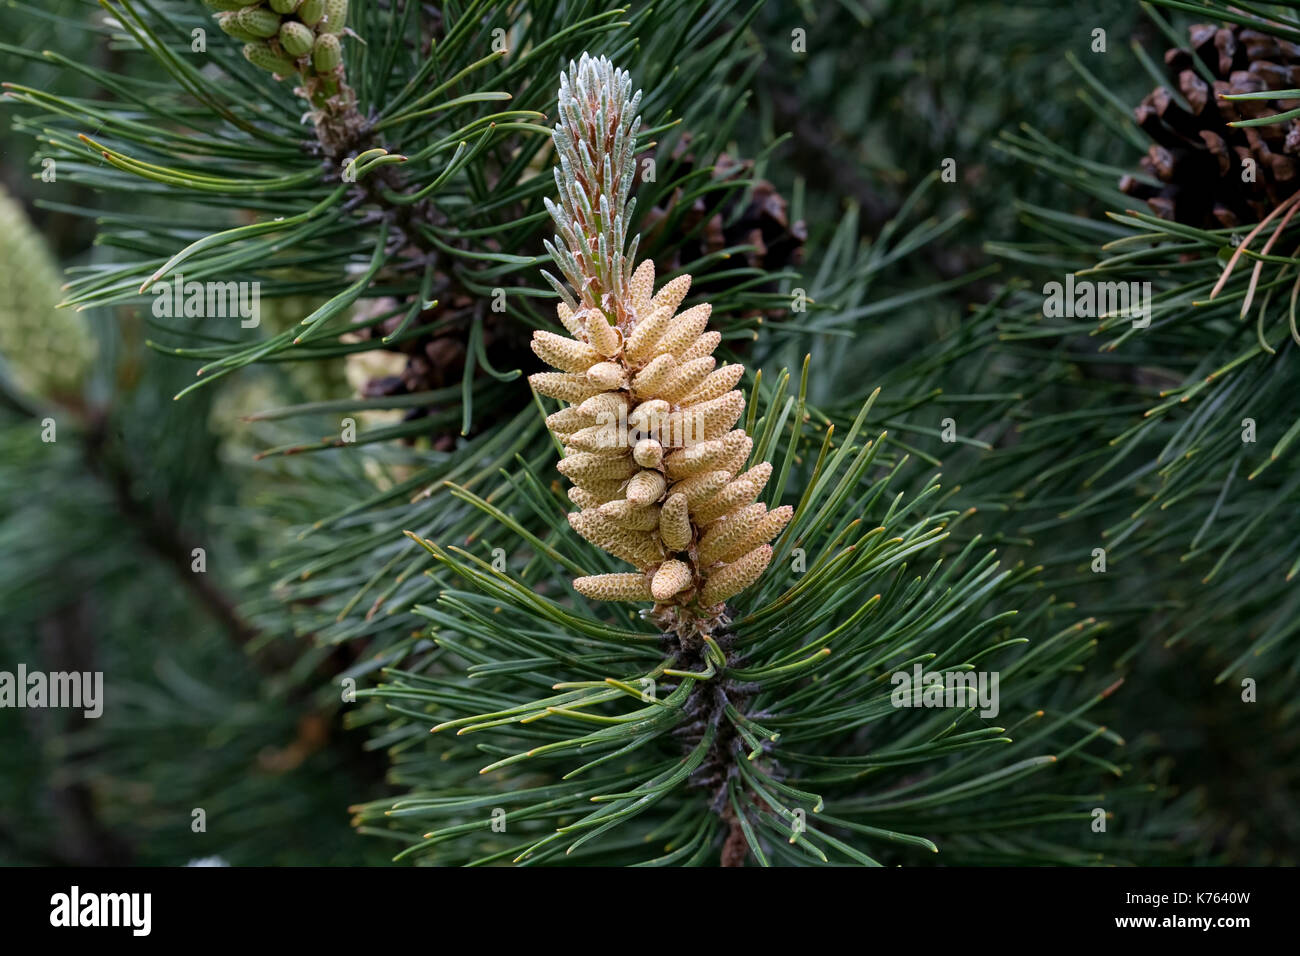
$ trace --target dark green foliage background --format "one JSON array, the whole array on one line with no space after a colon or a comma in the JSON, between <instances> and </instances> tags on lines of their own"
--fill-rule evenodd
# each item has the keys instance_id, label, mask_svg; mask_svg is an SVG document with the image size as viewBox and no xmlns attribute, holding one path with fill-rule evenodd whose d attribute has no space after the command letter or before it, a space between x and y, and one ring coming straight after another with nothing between
<instances>
[{"instance_id":1,"label":"dark green foliage background","mask_svg":"<svg viewBox=\"0 0 1300 956\"><path fill-rule=\"evenodd\" d=\"M1154 83L1129 48L1134 41L1157 57L1165 42L1137 2L995 3L978 0L829 0L711 7L711 30L736 29L739 42L682 108L698 154L756 158L753 175L771 180L809 230L801 273L778 278L779 293L802 287L817 303L810 313L756 323L752 312L776 297L749 289L719 295L728 347L769 378L814 356L808 403L845 426L875 387L884 388L866 428L891 432L882 458L916 492L940 470L954 510L978 509L951 546L956 551L977 531L1007 559L1046 569L1014 596L1027 607L1051 593L1076 615L1106 622L1082 688L1126 681L1088 716L1124 736L1126 812L1115 821L1118 863L1288 863L1300 853L1295 788L1296 714L1273 695L1244 713L1232 685L1211 683L1223 658L1201 640L1163 647L1171 631L1203 627L1242 647L1246 620L1201 604L1194 578L1158 547L1101 583L1081 570L1094 541L1131 503L1058 525L1061 500L1024 493L1056 448L1105 433L1062 428L1028 454L1013 428L1112 397L1089 387L1069 349L1007 341L1003 333L1034 309L1034 291L1087 251L1042 246L1043 209L1096 218L1109 206L1050 163L1034 168L1033 133L1077 160L1130 169L1140 154L1100 112L1085 71L1121 103L1135 104ZM51 447L38 441L39 409L12 398L0 404L0 668L19 660L57 670L72 646L106 672L109 698L124 701L88 727L50 713L0 712L0 863L176 863L215 854L233 865L386 863L393 847L354 834L347 808L406 792L410 765L428 771L417 752L389 768L383 747L412 735L409 725L386 734L382 709L341 707L339 675L361 680L421 642L426 621L407 612L437 590L416 572L434 563L401 537L378 549L361 547L377 533L444 534L486 560L503 532L444 498L408 507L409 492L376 495L373 474L339 450L253 461L251 452L329 434L343 406L250 424L239 415L321 399L288 364L253 366L175 402L195 366L145 349L154 332L127 306L88 311L101 350L83 404ZM465 462L485 475L475 492L488 497L517 452L546 475L551 456L521 382L474 384L475 411L486 422L455 455L381 444L373 455L393 475L466 481ZM22 200L64 267L115 260L74 206L175 215L164 199L93 193L74 183L52 200L41 183L30 131L5 130L0 141L4 186ZM98 6L64 1L0 7L0 35L16 49L52 49L75 61L159 83L159 73L83 28ZM98 98L92 78L0 49L0 79L68 96ZM652 43L616 34L604 44L631 57L635 84L641 56L667 73L664 37L686 36L696 20L678 13L635 21ZM1033 852L971 841L953 862L1091 862L1055 845L1056 831ZM388 562L412 571L372 619L370 576ZM206 592L174 558L181 543L207 548ZM550 75L528 76L527 107L542 110ZM509 285L541 287L532 263L504 269ZM519 232L521 247L493 251L539 256L541 228ZM551 320L529 300L516 317L534 326ZM945 417L957 418L963 444L939 440ZM1091 32L1106 29L1109 53L1090 53ZM957 184L936 177L946 158L956 160ZM191 830L192 809L207 811L208 833ZM806 53L791 52L793 29L806 30ZM321 536L298 537L326 515L333 519ZM1102 771L1070 780L1088 794ZM1270 676L1294 688L1285 660ZM194 5L155 3L195 18ZM332 294L341 273L312 291Z\"/></svg>"}]
</instances>

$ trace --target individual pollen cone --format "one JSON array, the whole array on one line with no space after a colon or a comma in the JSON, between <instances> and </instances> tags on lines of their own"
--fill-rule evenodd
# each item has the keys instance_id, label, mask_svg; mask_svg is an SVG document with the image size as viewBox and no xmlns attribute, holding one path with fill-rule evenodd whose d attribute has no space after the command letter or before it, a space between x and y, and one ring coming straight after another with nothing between
<instances>
[{"instance_id":1,"label":"individual pollen cone","mask_svg":"<svg viewBox=\"0 0 1300 956\"><path fill-rule=\"evenodd\" d=\"M685 495L678 493L668 497L662 507L660 514L660 536L667 549L680 552L689 546L692 535L687 502Z\"/></svg>"},{"instance_id":2,"label":"individual pollen cone","mask_svg":"<svg viewBox=\"0 0 1300 956\"><path fill-rule=\"evenodd\" d=\"M670 353L658 356L644 367L634 378L632 384L636 393L640 395L656 394L662 385L671 377L677 366L677 360Z\"/></svg>"},{"instance_id":3,"label":"individual pollen cone","mask_svg":"<svg viewBox=\"0 0 1300 956\"><path fill-rule=\"evenodd\" d=\"M631 477L636 466L630 459L601 457L591 453L580 453L566 458L558 465L561 473L571 478L592 478L615 479Z\"/></svg>"},{"instance_id":4,"label":"individual pollen cone","mask_svg":"<svg viewBox=\"0 0 1300 956\"><path fill-rule=\"evenodd\" d=\"M649 469L658 468L662 462L664 456L663 447L657 440L646 438L637 442L633 449L634 460L643 467Z\"/></svg>"},{"instance_id":5,"label":"individual pollen cone","mask_svg":"<svg viewBox=\"0 0 1300 956\"><path fill-rule=\"evenodd\" d=\"M724 560L724 556L749 537L750 533L761 527L761 522L767 515L766 505L757 503L740 509L734 514L712 525L700 541L698 552L698 558L701 564L707 566ZM749 549L744 547L742 554Z\"/></svg>"},{"instance_id":6,"label":"individual pollen cone","mask_svg":"<svg viewBox=\"0 0 1300 956\"><path fill-rule=\"evenodd\" d=\"M619 392L605 392L594 396L582 402L578 408L581 413L589 417L595 422L600 423L616 420L620 415L627 416L628 401L625 395Z\"/></svg>"},{"instance_id":7,"label":"individual pollen cone","mask_svg":"<svg viewBox=\"0 0 1300 956\"><path fill-rule=\"evenodd\" d=\"M684 414L689 413L691 422L696 435L696 440L707 440L711 438L720 437L733 427L745 410L745 399L740 391L732 391L723 396L685 409Z\"/></svg>"},{"instance_id":8,"label":"individual pollen cone","mask_svg":"<svg viewBox=\"0 0 1300 956\"><path fill-rule=\"evenodd\" d=\"M668 282L652 299L652 305L657 308L662 308L670 314L676 310L687 294L692 280L689 275L682 275Z\"/></svg>"},{"instance_id":9,"label":"individual pollen cone","mask_svg":"<svg viewBox=\"0 0 1300 956\"><path fill-rule=\"evenodd\" d=\"M717 466L727 471L735 473L740 472L739 478L744 478L747 473L741 471L748 461L753 449L753 440L741 430L735 430L724 437L729 452ZM739 436L739 441L731 441L732 436ZM760 484L759 493L763 489ZM763 477L764 485L767 479Z\"/></svg>"},{"instance_id":10,"label":"individual pollen cone","mask_svg":"<svg viewBox=\"0 0 1300 956\"><path fill-rule=\"evenodd\" d=\"M625 355L630 362L640 362L653 348L666 328L672 315L671 311L665 308L656 308L653 312L641 319L633 329L625 348Z\"/></svg>"},{"instance_id":11,"label":"individual pollen cone","mask_svg":"<svg viewBox=\"0 0 1300 956\"><path fill-rule=\"evenodd\" d=\"M548 429L559 436L566 435L597 424L595 417L584 414L576 407L568 407L547 417L545 423Z\"/></svg>"},{"instance_id":12,"label":"individual pollen cone","mask_svg":"<svg viewBox=\"0 0 1300 956\"><path fill-rule=\"evenodd\" d=\"M706 525L722 517L728 513L753 502L759 494L757 487L748 479L736 479L728 484L715 496L691 511L691 519L698 524Z\"/></svg>"},{"instance_id":13,"label":"individual pollen cone","mask_svg":"<svg viewBox=\"0 0 1300 956\"><path fill-rule=\"evenodd\" d=\"M248 33L261 38L269 38L276 35L280 31L281 22L280 17L272 11L266 8L249 6L241 10L236 14L235 21L238 26Z\"/></svg>"},{"instance_id":14,"label":"individual pollen cone","mask_svg":"<svg viewBox=\"0 0 1300 956\"><path fill-rule=\"evenodd\" d=\"M689 361L702 356L711 354L721 342L721 334L715 331L709 331L700 336L682 355L682 361ZM735 366L743 374L744 366Z\"/></svg>"},{"instance_id":15,"label":"individual pollen cone","mask_svg":"<svg viewBox=\"0 0 1300 956\"><path fill-rule=\"evenodd\" d=\"M694 343L705 330L711 311L711 306L706 304L689 309L670 321L663 336L656 345L657 351L678 356Z\"/></svg>"},{"instance_id":16,"label":"individual pollen cone","mask_svg":"<svg viewBox=\"0 0 1300 956\"><path fill-rule=\"evenodd\" d=\"M772 474L772 465L768 462L761 462L738 475L738 479L750 482L755 488L755 495L761 494Z\"/></svg>"},{"instance_id":17,"label":"individual pollen cone","mask_svg":"<svg viewBox=\"0 0 1300 956\"><path fill-rule=\"evenodd\" d=\"M643 601L652 600L651 588L643 573L610 573L601 575L574 578L575 590L592 599L610 601Z\"/></svg>"},{"instance_id":18,"label":"individual pollen cone","mask_svg":"<svg viewBox=\"0 0 1300 956\"><path fill-rule=\"evenodd\" d=\"M653 294L653 287L655 276L655 267L652 259L646 259L638 266L629 283L628 296L634 309L641 314L645 314L650 311ZM632 344L630 340L627 348L632 351ZM664 313L665 321L669 313L666 309Z\"/></svg>"},{"instance_id":19,"label":"individual pollen cone","mask_svg":"<svg viewBox=\"0 0 1300 956\"><path fill-rule=\"evenodd\" d=\"M665 470L668 477L675 480L688 477L709 470L713 470L718 463L726 457L727 449L723 440L711 440L671 453L665 461Z\"/></svg>"},{"instance_id":20,"label":"individual pollen cone","mask_svg":"<svg viewBox=\"0 0 1300 956\"><path fill-rule=\"evenodd\" d=\"M770 545L764 544L745 555L733 563L724 566L712 574L706 581L701 594L701 602L705 604L715 604L723 602L737 594L754 583L771 562L773 552Z\"/></svg>"},{"instance_id":21,"label":"individual pollen cone","mask_svg":"<svg viewBox=\"0 0 1300 956\"><path fill-rule=\"evenodd\" d=\"M638 404L628 416L628 424L633 428L639 431L653 431L660 427L663 420L671 413L672 407L669 402L659 399L652 399Z\"/></svg>"},{"instance_id":22,"label":"individual pollen cone","mask_svg":"<svg viewBox=\"0 0 1300 956\"><path fill-rule=\"evenodd\" d=\"M584 373L595 364L601 361L601 355L595 349L588 345L551 332L539 330L534 332L531 346L535 354L550 365L567 373Z\"/></svg>"},{"instance_id":23,"label":"individual pollen cone","mask_svg":"<svg viewBox=\"0 0 1300 956\"><path fill-rule=\"evenodd\" d=\"M651 531L659 527L661 509L658 505L640 506L626 499L605 502L597 510L601 515L630 530Z\"/></svg>"},{"instance_id":24,"label":"individual pollen cone","mask_svg":"<svg viewBox=\"0 0 1300 956\"><path fill-rule=\"evenodd\" d=\"M584 431L573 436L579 443L570 442L564 446L564 456L572 456L584 453L590 454L602 459L628 461L627 449L616 445L604 426L598 426L594 429Z\"/></svg>"},{"instance_id":25,"label":"individual pollen cone","mask_svg":"<svg viewBox=\"0 0 1300 956\"><path fill-rule=\"evenodd\" d=\"M603 356L612 357L616 355L620 349L622 344L621 334L612 326L598 310L588 310L586 322L587 338L591 345Z\"/></svg>"},{"instance_id":26,"label":"individual pollen cone","mask_svg":"<svg viewBox=\"0 0 1300 956\"><path fill-rule=\"evenodd\" d=\"M673 486L673 492L685 495L689 507L705 502L719 492L732 478L731 473L721 470L707 472L684 479Z\"/></svg>"},{"instance_id":27,"label":"individual pollen cone","mask_svg":"<svg viewBox=\"0 0 1300 956\"><path fill-rule=\"evenodd\" d=\"M345 30L349 4L349 0L325 0L324 10L325 14L322 29L329 34L341 34Z\"/></svg>"},{"instance_id":28,"label":"individual pollen cone","mask_svg":"<svg viewBox=\"0 0 1300 956\"><path fill-rule=\"evenodd\" d=\"M584 337L582 322L565 302L561 302L557 304L557 317L568 332L575 337Z\"/></svg>"},{"instance_id":29,"label":"individual pollen cone","mask_svg":"<svg viewBox=\"0 0 1300 956\"><path fill-rule=\"evenodd\" d=\"M616 479L595 479L573 478L574 485L579 488L600 499L602 503L620 498L627 482Z\"/></svg>"},{"instance_id":30,"label":"individual pollen cone","mask_svg":"<svg viewBox=\"0 0 1300 956\"><path fill-rule=\"evenodd\" d=\"M285 76L294 72L296 65L292 59L276 53L267 43L247 43L242 50L244 57L251 63L278 76Z\"/></svg>"},{"instance_id":31,"label":"individual pollen cone","mask_svg":"<svg viewBox=\"0 0 1300 956\"><path fill-rule=\"evenodd\" d=\"M638 472L629 484L627 490L628 500L643 506L658 500L662 497L666 488L666 482L660 472L649 469Z\"/></svg>"},{"instance_id":32,"label":"individual pollen cone","mask_svg":"<svg viewBox=\"0 0 1300 956\"><path fill-rule=\"evenodd\" d=\"M594 425L570 434L564 440L566 445L581 451L588 451L600 453L608 453L625 450L617 442L617 431L604 425Z\"/></svg>"},{"instance_id":33,"label":"individual pollen cone","mask_svg":"<svg viewBox=\"0 0 1300 956\"><path fill-rule=\"evenodd\" d=\"M737 429L718 439L707 440L688 448L672 453L666 461L667 474L673 479L684 478L707 471L721 469L734 473L747 460L752 448L752 439L741 429Z\"/></svg>"},{"instance_id":34,"label":"individual pollen cone","mask_svg":"<svg viewBox=\"0 0 1300 956\"><path fill-rule=\"evenodd\" d=\"M578 402L601 393L602 389L588 380L585 375L573 373L536 373L529 376L529 381L535 390L544 395L573 403Z\"/></svg>"},{"instance_id":35,"label":"individual pollen cone","mask_svg":"<svg viewBox=\"0 0 1300 956\"><path fill-rule=\"evenodd\" d=\"M326 0L304 0L298 10L298 14L304 23L313 26L317 25L325 16L326 8Z\"/></svg>"},{"instance_id":36,"label":"individual pollen cone","mask_svg":"<svg viewBox=\"0 0 1300 956\"><path fill-rule=\"evenodd\" d=\"M705 356L688 363L681 363L667 379L657 392L661 397L671 402L678 402L698 387L714 368L716 361L712 356Z\"/></svg>"},{"instance_id":37,"label":"individual pollen cone","mask_svg":"<svg viewBox=\"0 0 1300 956\"><path fill-rule=\"evenodd\" d=\"M735 561L759 545L768 543L783 529L793 516L793 507L786 505L767 513L740 538L724 550L719 557L720 561L727 563ZM765 507L760 504L753 507Z\"/></svg>"},{"instance_id":38,"label":"individual pollen cone","mask_svg":"<svg viewBox=\"0 0 1300 956\"><path fill-rule=\"evenodd\" d=\"M654 535L647 532L636 532L621 527L593 510L568 514L570 525L587 540L613 555L643 569L655 566L661 561L663 556Z\"/></svg>"},{"instance_id":39,"label":"individual pollen cone","mask_svg":"<svg viewBox=\"0 0 1300 956\"><path fill-rule=\"evenodd\" d=\"M734 388L744 373L744 366L733 364L714 370L692 391L687 394L682 400L684 404L693 405L721 397Z\"/></svg>"},{"instance_id":40,"label":"individual pollen cone","mask_svg":"<svg viewBox=\"0 0 1300 956\"><path fill-rule=\"evenodd\" d=\"M588 381L600 387L604 390L613 390L621 388L626 384L627 374L623 367L617 363L611 362L600 362L587 369L586 374Z\"/></svg>"},{"instance_id":41,"label":"individual pollen cone","mask_svg":"<svg viewBox=\"0 0 1300 956\"><path fill-rule=\"evenodd\" d=\"M577 484L569 490L568 495L571 501L583 510L597 508L601 505L621 499L624 482L612 481L593 481L581 484Z\"/></svg>"},{"instance_id":42,"label":"individual pollen cone","mask_svg":"<svg viewBox=\"0 0 1300 956\"><path fill-rule=\"evenodd\" d=\"M651 583L651 592L656 601L665 602L692 585L692 568L682 560L671 559L663 562L654 573Z\"/></svg>"},{"instance_id":43,"label":"individual pollen cone","mask_svg":"<svg viewBox=\"0 0 1300 956\"><path fill-rule=\"evenodd\" d=\"M321 74L333 73L340 67L342 60L341 46L337 36L329 33L321 33L315 40L312 52L312 64L316 71Z\"/></svg>"},{"instance_id":44,"label":"individual pollen cone","mask_svg":"<svg viewBox=\"0 0 1300 956\"><path fill-rule=\"evenodd\" d=\"M588 510L596 508L612 499L612 496L602 497L580 487L575 486L567 491L568 499L582 510Z\"/></svg>"},{"instance_id":45,"label":"individual pollen cone","mask_svg":"<svg viewBox=\"0 0 1300 956\"><path fill-rule=\"evenodd\" d=\"M314 40L314 36L311 30L303 24L289 21L281 24L279 31L279 42L286 54L295 57L302 56L311 50Z\"/></svg>"},{"instance_id":46,"label":"individual pollen cone","mask_svg":"<svg viewBox=\"0 0 1300 956\"><path fill-rule=\"evenodd\" d=\"M545 246L563 279L543 273L559 296L556 316L568 335L543 330L533 334L533 352L557 371L532 374L528 380L538 393L570 404L545 420L566 451L557 469L574 483L568 497L581 509L567 518L582 537L638 569L634 572L576 578L574 588L591 599L657 602L656 621L706 634L725 623L725 601L753 583L771 561L770 541L789 523L794 511L755 503L772 471L766 462L747 468L754 441L736 424L744 414L743 365L718 365L713 353L722 337L707 330L712 306L702 302L679 311L692 283L689 275L675 276L655 291L655 268L648 259L635 266L624 231L630 220L640 93L633 94L629 77L605 60L584 56L561 76L555 145L560 161L556 174L560 202L546 202L558 232Z\"/></svg>"}]
</instances>

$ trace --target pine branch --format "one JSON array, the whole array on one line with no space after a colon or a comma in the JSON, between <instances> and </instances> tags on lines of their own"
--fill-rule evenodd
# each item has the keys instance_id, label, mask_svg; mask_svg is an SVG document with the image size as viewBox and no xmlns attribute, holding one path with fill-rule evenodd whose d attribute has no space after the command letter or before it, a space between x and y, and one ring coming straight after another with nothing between
<instances>
[{"instance_id":1,"label":"pine branch","mask_svg":"<svg viewBox=\"0 0 1300 956\"><path fill-rule=\"evenodd\" d=\"M565 202L549 207L558 229L553 255L569 284L556 311L571 337L538 332L533 349L561 372L532 376L533 388L569 404L546 420L566 452L559 470L576 483L568 496L584 510L568 516L529 468L509 479L531 516L503 509L461 488L454 493L515 533L535 552L520 573L408 531L439 565L437 600L416 610L432 627L434 647L363 695L390 709L380 737L394 750L396 779L415 788L408 798L355 807L361 832L391 835L408 844L398 856L471 864L559 862L721 863L879 863L859 846L873 838L936 851L919 830L952 830L954 848L977 856L990 851L960 834L1022 826L1025 816L1065 824L1088 816L1031 787L1013 812L970 804L968 798L1015 784L1056 764L1058 756L1034 749L1052 738L1066 758L1109 733L1092 725L1078 738L1076 720L1115 689L1076 696L1061 710L1018 710L1087 654L1098 622L1086 619L1029 642L1009 610L982 616L993 594L1014 594L1033 572L1002 568L972 540L948 563L937 552L962 515L941 508L934 480L907 500L885 494L900 472L879 459L883 436L864 440L874 393L841 438L807 414L808 364L794 396L787 372L764 395L755 383L746 427L728 431L746 409L742 392L725 412L702 416L700 441L665 439L650 415L684 418L713 365L677 388L671 384L697 348L706 358L718 342L704 331L708 311L674 317L687 283L680 276L653 295L653 273L623 254L622 214L630 175L624 136L636 127L630 79L607 62L583 57L562 83L556 183ZM970 707L959 716L911 712L884 688L903 666L965 671L987 655L1005 659L1000 671L1018 702L1008 728L981 725ZM567 579L566 571L608 563L600 554L574 550L565 522L613 558L639 569ZM755 502L771 480L776 494L799 489L798 504L772 509ZM1024 630L1055 629L1050 609L1029 608ZM654 600L651 615L621 612L605 602ZM430 720L436 735L457 734L424 750L413 747ZM1002 859L1044 852L1001 842ZM645 841L666 841L662 855L646 857ZM918 574L909 567L929 553L936 558ZM957 621L967 630L954 641L946 630ZM988 744L1007 745L1011 755L993 756ZM736 478L752 456L763 463ZM1061 851L1056 862L1086 859Z\"/></svg>"}]
</instances>

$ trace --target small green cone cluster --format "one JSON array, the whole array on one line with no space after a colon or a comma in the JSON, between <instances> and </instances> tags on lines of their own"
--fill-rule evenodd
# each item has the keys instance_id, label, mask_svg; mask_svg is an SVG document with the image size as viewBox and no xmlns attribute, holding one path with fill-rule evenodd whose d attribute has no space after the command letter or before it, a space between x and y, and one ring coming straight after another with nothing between
<instances>
[{"instance_id":1,"label":"small green cone cluster","mask_svg":"<svg viewBox=\"0 0 1300 956\"><path fill-rule=\"evenodd\" d=\"M772 560L771 541L793 517L788 505L769 512L758 500L773 470L766 461L747 467L754 444L743 428L734 428L746 409L743 393L735 389L745 369L736 364L718 366L713 354L722 336L706 329L712 308L704 303L678 312L690 286L690 275L678 276L654 292L654 264L647 258L632 272L632 257L623 255L623 229L631 211L632 147L638 123L628 75L586 55L561 78L559 123L555 134L561 203L548 205L559 231L549 249L576 296L548 275L563 298L557 316L570 336L538 330L531 345L537 355L558 371L530 376L535 391L569 404L547 419L547 426L566 447L559 469L573 484L568 496L581 510L568 516L571 526L585 538L638 570L576 578L574 588L593 599L655 603L662 626L707 630L724 615L726 601L755 582Z\"/></svg>"},{"instance_id":2,"label":"small green cone cluster","mask_svg":"<svg viewBox=\"0 0 1300 956\"><path fill-rule=\"evenodd\" d=\"M219 26L227 34L246 43L242 52L248 61L280 78L298 75L303 83L303 93L318 108L339 107L338 98L347 98L348 90L345 83L340 39L346 28L349 0L203 0L215 12Z\"/></svg>"},{"instance_id":3,"label":"small green cone cluster","mask_svg":"<svg viewBox=\"0 0 1300 956\"><path fill-rule=\"evenodd\" d=\"M0 355L6 376L12 378L24 392L47 399L79 400L82 384L96 351L82 314L55 306L61 298L59 272L42 238L29 221L20 205L0 190L0 257L5 267L0 272Z\"/></svg>"}]
</instances>

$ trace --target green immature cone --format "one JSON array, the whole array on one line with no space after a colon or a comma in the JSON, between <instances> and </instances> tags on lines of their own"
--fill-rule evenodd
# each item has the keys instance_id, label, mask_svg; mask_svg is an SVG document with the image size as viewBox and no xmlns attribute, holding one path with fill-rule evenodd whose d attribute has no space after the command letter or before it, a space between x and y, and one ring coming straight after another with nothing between
<instances>
[{"instance_id":1,"label":"green immature cone","mask_svg":"<svg viewBox=\"0 0 1300 956\"><path fill-rule=\"evenodd\" d=\"M243 29L258 38L269 38L275 36L279 31L281 23L280 17L271 10L261 7L247 7L235 15L236 23Z\"/></svg>"},{"instance_id":2,"label":"green immature cone","mask_svg":"<svg viewBox=\"0 0 1300 956\"><path fill-rule=\"evenodd\" d=\"M303 0L298 10L298 17L304 23L310 26L315 26L325 16L325 0Z\"/></svg>"},{"instance_id":3,"label":"green immature cone","mask_svg":"<svg viewBox=\"0 0 1300 956\"><path fill-rule=\"evenodd\" d=\"M293 60L277 52L267 44L258 42L246 44L243 48L243 54L248 61L258 67L282 76L293 74L297 68Z\"/></svg>"},{"instance_id":4,"label":"green immature cone","mask_svg":"<svg viewBox=\"0 0 1300 956\"><path fill-rule=\"evenodd\" d=\"M311 29L301 23L286 20L281 26L279 33L279 42L285 53L295 57L303 56L312 50L314 39Z\"/></svg>"},{"instance_id":5,"label":"green immature cone","mask_svg":"<svg viewBox=\"0 0 1300 956\"><path fill-rule=\"evenodd\" d=\"M272 10L281 14L290 14L297 10L303 0L270 0L269 4Z\"/></svg>"},{"instance_id":6,"label":"green immature cone","mask_svg":"<svg viewBox=\"0 0 1300 956\"><path fill-rule=\"evenodd\" d=\"M5 265L0 271L0 370L0 376L14 378L21 389L43 398L74 397L80 395L86 374L94 357L95 341L81 313L55 307L61 295L59 270L44 241L26 217L21 205L0 189L0 259Z\"/></svg>"},{"instance_id":7,"label":"green immature cone","mask_svg":"<svg viewBox=\"0 0 1300 956\"><path fill-rule=\"evenodd\" d=\"M230 12L219 14L217 20L220 29L227 34L238 40L249 42L258 42L262 38L248 31L239 24L238 14Z\"/></svg>"},{"instance_id":8,"label":"green immature cone","mask_svg":"<svg viewBox=\"0 0 1300 956\"><path fill-rule=\"evenodd\" d=\"M332 34L322 34L316 38L312 56L312 63L318 73L327 73L337 70L341 65L341 45L338 37Z\"/></svg>"},{"instance_id":9,"label":"green immature cone","mask_svg":"<svg viewBox=\"0 0 1300 956\"><path fill-rule=\"evenodd\" d=\"M325 0L325 20L322 30L330 34L340 35L345 31L348 11L348 0Z\"/></svg>"}]
</instances>

